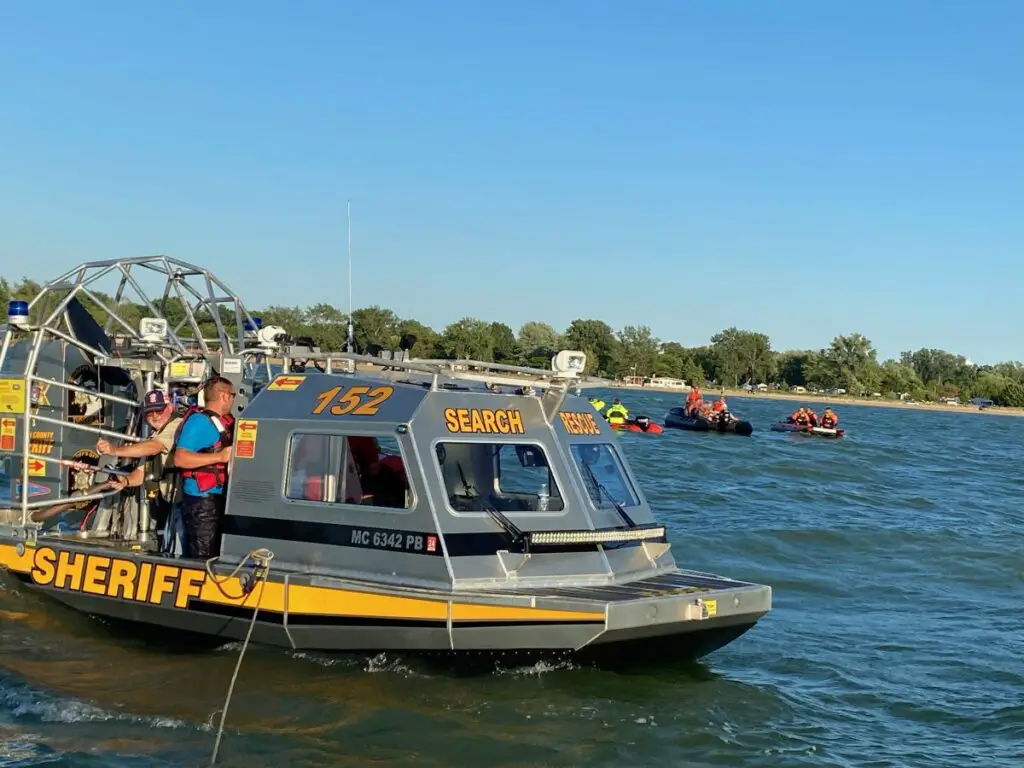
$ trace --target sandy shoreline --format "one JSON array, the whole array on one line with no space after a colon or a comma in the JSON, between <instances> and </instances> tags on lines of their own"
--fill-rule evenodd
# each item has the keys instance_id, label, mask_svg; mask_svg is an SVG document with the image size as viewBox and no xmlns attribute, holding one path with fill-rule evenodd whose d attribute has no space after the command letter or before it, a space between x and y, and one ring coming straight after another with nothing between
<instances>
[{"instance_id":1,"label":"sandy shoreline","mask_svg":"<svg viewBox=\"0 0 1024 768\"><path fill-rule=\"evenodd\" d=\"M830 405L835 407L842 406L867 406L899 409L935 411L953 413L1024 417L1024 408L989 407L983 410L971 405L960 406L936 403L912 403L878 398L870 399L822 395L808 393L800 394L785 392L751 392L726 387L725 392L727 397L739 397L762 400L775 400L784 403L798 403ZM628 385L618 385L613 388L630 391L645 390L679 394L681 404L685 399L687 391L664 387L650 386L640 387ZM716 398L721 389L709 389L704 392L706 400Z\"/></svg>"}]
</instances>

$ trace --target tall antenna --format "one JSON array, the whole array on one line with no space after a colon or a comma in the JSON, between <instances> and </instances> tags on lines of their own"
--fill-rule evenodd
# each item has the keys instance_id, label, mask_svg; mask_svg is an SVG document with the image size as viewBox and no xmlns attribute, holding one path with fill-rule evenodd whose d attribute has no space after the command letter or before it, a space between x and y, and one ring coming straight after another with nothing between
<instances>
[{"instance_id":1,"label":"tall antenna","mask_svg":"<svg viewBox=\"0 0 1024 768\"><path fill-rule=\"evenodd\" d=\"M353 310L352 267L352 249L351 245L352 241L351 228L351 202L349 199L347 206L348 274L349 310L348 314L347 337L347 352L351 353L355 353L354 337Z\"/></svg>"}]
</instances>

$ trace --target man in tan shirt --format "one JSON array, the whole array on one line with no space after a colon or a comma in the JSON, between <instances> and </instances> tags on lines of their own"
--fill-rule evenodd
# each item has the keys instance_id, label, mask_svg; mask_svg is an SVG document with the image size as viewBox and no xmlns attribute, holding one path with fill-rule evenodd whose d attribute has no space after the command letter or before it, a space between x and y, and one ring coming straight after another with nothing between
<instances>
[{"instance_id":1,"label":"man in tan shirt","mask_svg":"<svg viewBox=\"0 0 1024 768\"><path fill-rule=\"evenodd\" d=\"M132 487L142 486L147 474L147 465L152 464L152 475L157 478L155 493L150 492L150 514L156 525L162 552L179 555L183 552L183 526L174 506L177 479L168 466L176 432L182 421L181 416L175 416L175 406L164 390L152 390L146 394L140 407L144 418L152 431L148 439L139 443L116 446L104 439L97 440L96 449L100 454L122 458L152 459L140 464L127 478L127 486Z\"/></svg>"}]
</instances>

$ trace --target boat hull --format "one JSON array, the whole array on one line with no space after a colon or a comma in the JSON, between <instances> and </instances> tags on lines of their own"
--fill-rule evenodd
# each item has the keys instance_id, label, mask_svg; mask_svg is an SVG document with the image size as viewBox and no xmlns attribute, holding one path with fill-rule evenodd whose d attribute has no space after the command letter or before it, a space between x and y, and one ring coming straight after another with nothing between
<instances>
[{"instance_id":1,"label":"boat hull","mask_svg":"<svg viewBox=\"0 0 1024 768\"><path fill-rule=\"evenodd\" d=\"M828 439L835 439L843 437L845 431L841 428L832 429L820 427L811 427L799 425L789 422L776 422L769 427L771 431L796 433L801 435L813 437L820 437Z\"/></svg>"},{"instance_id":2,"label":"boat hull","mask_svg":"<svg viewBox=\"0 0 1024 768\"><path fill-rule=\"evenodd\" d=\"M606 664L639 662L656 648L661 658L693 659L715 651L750 629L771 607L771 587L675 569L629 583L480 590L420 590L341 579L308 577L272 569L265 584L254 578L251 592L244 592L247 571L216 585L201 563L127 553L69 542L67 546L48 544L18 552L11 544L0 544L0 564L21 583L76 610L101 617L228 640L243 639L259 603L253 630L254 642L291 649L346 652L400 651L449 655L499 655L504 658L572 657Z\"/></svg>"},{"instance_id":3,"label":"boat hull","mask_svg":"<svg viewBox=\"0 0 1024 768\"><path fill-rule=\"evenodd\" d=\"M725 422L716 422L684 415L683 409L672 408L665 417L665 427L690 431L705 432L714 432L726 434L733 434L748 436L752 434L753 428L749 421L737 419Z\"/></svg>"},{"instance_id":4,"label":"boat hull","mask_svg":"<svg viewBox=\"0 0 1024 768\"><path fill-rule=\"evenodd\" d=\"M611 428L617 431L651 434L661 434L664 430L662 426L652 421L648 422L646 428L640 424L635 420L631 419L624 423L620 424L610 424Z\"/></svg>"}]
</instances>

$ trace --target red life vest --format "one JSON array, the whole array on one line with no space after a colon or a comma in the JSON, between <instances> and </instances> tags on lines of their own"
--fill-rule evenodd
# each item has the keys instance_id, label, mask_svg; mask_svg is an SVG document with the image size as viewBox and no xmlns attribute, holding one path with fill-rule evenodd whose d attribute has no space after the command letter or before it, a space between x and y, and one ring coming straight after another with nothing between
<instances>
[{"instance_id":1,"label":"red life vest","mask_svg":"<svg viewBox=\"0 0 1024 768\"><path fill-rule=\"evenodd\" d=\"M195 414L202 414L208 417L219 434L219 439L211 446L197 452L199 453L213 453L233 444L233 435L234 417L230 415L222 416L207 409L191 405L186 411L175 433L173 444L176 448L182 430L187 420ZM228 464L224 463L217 463L194 469L180 469L182 478L190 478L194 480L199 491L204 493L216 487L226 485Z\"/></svg>"}]
</instances>

